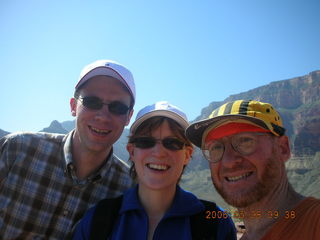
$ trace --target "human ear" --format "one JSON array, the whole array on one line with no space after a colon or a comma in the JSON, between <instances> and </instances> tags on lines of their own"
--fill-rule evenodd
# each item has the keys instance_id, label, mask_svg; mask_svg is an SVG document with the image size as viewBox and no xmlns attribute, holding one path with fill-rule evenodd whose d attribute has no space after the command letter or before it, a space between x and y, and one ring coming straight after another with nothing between
<instances>
[{"instance_id":1,"label":"human ear","mask_svg":"<svg viewBox=\"0 0 320 240\"><path fill-rule=\"evenodd\" d=\"M282 137L278 137L277 146L278 144L279 154L281 155L283 162L285 162L290 159L291 155L290 144L289 145L289 140L287 136L280 136Z\"/></svg>"},{"instance_id":2,"label":"human ear","mask_svg":"<svg viewBox=\"0 0 320 240\"><path fill-rule=\"evenodd\" d=\"M128 143L126 147L127 150L129 154L129 160L130 158L133 162L134 151L134 147L132 143Z\"/></svg>"},{"instance_id":3,"label":"human ear","mask_svg":"<svg viewBox=\"0 0 320 240\"><path fill-rule=\"evenodd\" d=\"M125 126L129 126L127 125L129 124L134 111L135 110L131 109L127 117L127 120Z\"/></svg>"},{"instance_id":4,"label":"human ear","mask_svg":"<svg viewBox=\"0 0 320 240\"><path fill-rule=\"evenodd\" d=\"M77 106L75 98L71 98L70 100L70 104L71 114L72 116L76 116L76 106Z\"/></svg>"},{"instance_id":5,"label":"human ear","mask_svg":"<svg viewBox=\"0 0 320 240\"><path fill-rule=\"evenodd\" d=\"M187 165L189 162L192 156L192 154L194 150L192 146L186 146L185 149L185 156L184 165Z\"/></svg>"}]
</instances>

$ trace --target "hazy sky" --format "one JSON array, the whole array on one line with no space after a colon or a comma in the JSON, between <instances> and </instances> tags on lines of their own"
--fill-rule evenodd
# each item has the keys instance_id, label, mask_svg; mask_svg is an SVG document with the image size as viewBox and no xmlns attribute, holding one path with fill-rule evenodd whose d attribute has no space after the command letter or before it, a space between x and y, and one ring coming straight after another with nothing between
<instances>
[{"instance_id":1,"label":"hazy sky","mask_svg":"<svg viewBox=\"0 0 320 240\"><path fill-rule=\"evenodd\" d=\"M160 100L167 100L183 109L191 120L200 115L201 109L213 101L222 101L230 95L242 92L276 81L304 75L315 70L320 70L320 0L180 0L136 1L82 0L0 0L0 60L1 84L0 105L1 109L0 128L9 132L24 130L37 131L48 126L52 120L64 121L73 119L70 114L69 101L82 68L89 63L99 59L113 59L125 65L132 71L135 78L137 91L136 112L144 106Z\"/></svg>"}]
</instances>

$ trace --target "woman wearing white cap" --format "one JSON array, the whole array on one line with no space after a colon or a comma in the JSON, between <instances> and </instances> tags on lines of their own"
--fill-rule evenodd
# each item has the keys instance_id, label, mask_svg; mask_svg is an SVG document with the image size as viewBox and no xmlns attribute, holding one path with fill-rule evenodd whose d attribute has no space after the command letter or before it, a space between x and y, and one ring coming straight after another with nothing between
<instances>
[{"instance_id":1,"label":"woman wearing white cap","mask_svg":"<svg viewBox=\"0 0 320 240\"><path fill-rule=\"evenodd\" d=\"M185 136L185 130L189 125L186 115L178 108L166 102L158 102L140 110L135 121L131 126L129 140L127 147L132 163L131 173L137 177L137 187L128 190L122 197L114 199L105 199L88 211L77 227L73 239L176 239L236 239L234 226L232 220L227 216L217 219L207 219L206 216L213 211L223 211L213 203L200 200L192 194L183 190L178 183L184 169L190 160L193 150L193 146Z\"/></svg>"}]
</instances>

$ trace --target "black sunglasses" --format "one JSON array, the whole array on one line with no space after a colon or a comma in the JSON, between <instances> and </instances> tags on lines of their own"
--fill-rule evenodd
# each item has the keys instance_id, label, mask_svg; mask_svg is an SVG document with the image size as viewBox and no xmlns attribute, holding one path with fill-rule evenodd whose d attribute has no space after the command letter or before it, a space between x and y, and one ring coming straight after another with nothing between
<instances>
[{"instance_id":1,"label":"black sunglasses","mask_svg":"<svg viewBox=\"0 0 320 240\"><path fill-rule=\"evenodd\" d=\"M119 101L113 101L109 103L104 103L99 97L93 96L89 96L85 97L80 97L76 98L79 99L86 108L93 110L98 110L102 109L104 105L107 105L110 112L111 113L115 115L122 115L127 114L130 108L126 105L123 103Z\"/></svg>"},{"instance_id":2,"label":"black sunglasses","mask_svg":"<svg viewBox=\"0 0 320 240\"><path fill-rule=\"evenodd\" d=\"M173 151L182 150L185 145L185 143L178 139L177 138L169 137L162 139L157 139L153 137L136 137L131 141L137 148L146 149L151 148L155 146L157 142L161 142L164 147L169 150Z\"/></svg>"}]
</instances>

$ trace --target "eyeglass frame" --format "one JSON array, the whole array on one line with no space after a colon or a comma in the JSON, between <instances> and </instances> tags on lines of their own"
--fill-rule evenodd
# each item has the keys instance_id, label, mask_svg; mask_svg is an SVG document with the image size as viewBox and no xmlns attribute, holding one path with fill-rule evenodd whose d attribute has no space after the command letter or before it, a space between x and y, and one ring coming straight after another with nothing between
<instances>
[{"instance_id":1,"label":"eyeglass frame","mask_svg":"<svg viewBox=\"0 0 320 240\"><path fill-rule=\"evenodd\" d=\"M140 137L135 137L129 142L132 143L136 148L143 149L150 149L156 146L157 143L161 143L164 148L171 151L178 151L183 150L184 147L187 146L187 143L186 143L182 140L176 137L166 137L162 139L158 139L150 136L138 136ZM152 145L145 147L140 147L136 145L138 139L147 139L152 140ZM168 141L169 140L174 140L178 142L175 142L181 144L181 146L178 146L180 147L176 149L168 147L169 145L164 141Z\"/></svg>"},{"instance_id":2,"label":"eyeglass frame","mask_svg":"<svg viewBox=\"0 0 320 240\"><path fill-rule=\"evenodd\" d=\"M222 159L225 152L226 147L224 142L220 140L215 139L211 141L208 141L210 142L204 144L204 145L201 149L203 154L207 161L214 163L220 162ZM240 132L242 133L235 134L231 136L226 136L232 140L229 142L233 150L238 153L244 156L246 156L250 155L256 151L257 147L256 148L257 140L258 139L254 139L255 141L254 143L255 145L252 151L247 153L240 152L238 148L239 144L236 146L234 146L232 139L237 136L238 136L241 134L251 134L257 136L275 136L270 132ZM206 151L209 152L209 151L210 150L206 149L206 145L211 143L215 141L216 142L220 142L223 146L223 150L221 156L218 160L213 160L209 157L210 155L211 154L207 154Z\"/></svg>"},{"instance_id":3,"label":"eyeglass frame","mask_svg":"<svg viewBox=\"0 0 320 240\"><path fill-rule=\"evenodd\" d=\"M132 108L131 106L128 106L120 101L112 101L108 103L102 102L104 101L100 98L96 96L83 96L85 97L79 96L75 96L74 98L80 101L84 107L85 107L90 110L94 111L98 111L102 109L104 105L107 105L108 107L108 111L112 114L116 116L122 116L128 114ZM87 98L94 98L100 101L99 104L103 104L98 108L94 108L88 107L88 105L84 103L85 99L89 99ZM122 113L117 113L110 109L110 105L114 104L115 103L121 103L121 105L126 106L126 112Z\"/></svg>"}]
</instances>

